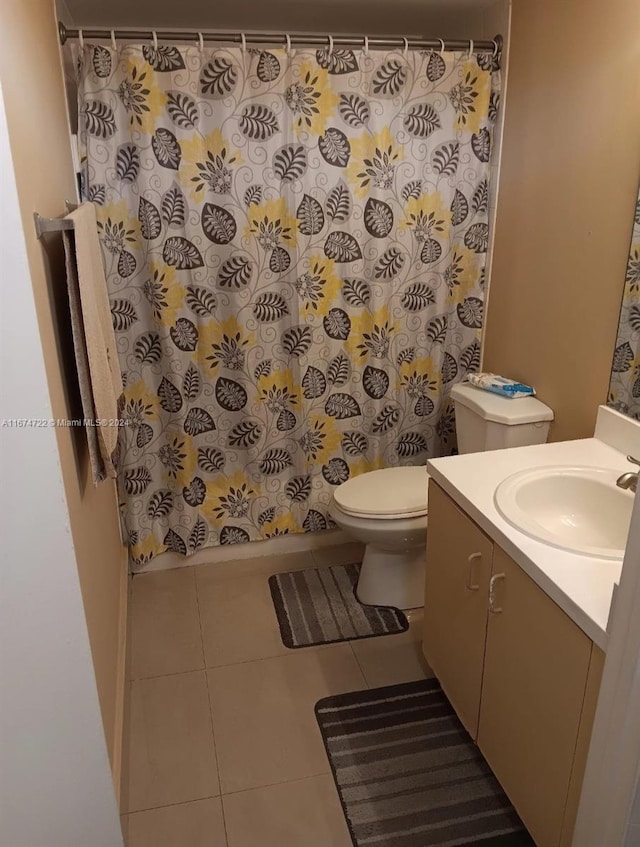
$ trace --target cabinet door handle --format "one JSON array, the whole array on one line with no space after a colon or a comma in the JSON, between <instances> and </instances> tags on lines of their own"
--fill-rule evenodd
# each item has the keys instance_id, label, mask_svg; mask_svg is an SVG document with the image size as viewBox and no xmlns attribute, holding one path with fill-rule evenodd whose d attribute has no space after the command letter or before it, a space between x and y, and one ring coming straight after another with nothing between
<instances>
[{"instance_id":1,"label":"cabinet door handle","mask_svg":"<svg viewBox=\"0 0 640 847\"><path fill-rule=\"evenodd\" d=\"M503 609L495 605L495 583L499 580L505 578L505 573L498 573L491 577L489 585L489 611L494 614L502 613Z\"/></svg>"},{"instance_id":2,"label":"cabinet door handle","mask_svg":"<svg viewBox=\"0 0 640 847\"><path fill-rule=\"evenodd\" d=\"M467 589L471 591L476 591L480 589L480 585L473 582L473 565L476 560L482 560L482 553L477 552L472 554L468 558L468 568L466 585Z\"/></svg>"}]
</instances>

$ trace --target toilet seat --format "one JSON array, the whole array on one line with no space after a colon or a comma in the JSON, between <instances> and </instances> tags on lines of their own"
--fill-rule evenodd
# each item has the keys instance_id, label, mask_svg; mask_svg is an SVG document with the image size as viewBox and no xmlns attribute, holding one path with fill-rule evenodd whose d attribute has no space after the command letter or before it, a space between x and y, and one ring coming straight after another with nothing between
<instances>
[{"instance_id":1,"label":"toilet seat","mask_svg":"<svg viewBox=\"0 0 640 847\"><path fill-rule=\"evenodd\" d=\"M347 515L360 518L385 519L395 519L419 517L427 515L427 489L429 477L424 466L412 467L387 468L366 473L348 480L335 489L333 496L336 506Z\"/></svg>"}]
</instances>

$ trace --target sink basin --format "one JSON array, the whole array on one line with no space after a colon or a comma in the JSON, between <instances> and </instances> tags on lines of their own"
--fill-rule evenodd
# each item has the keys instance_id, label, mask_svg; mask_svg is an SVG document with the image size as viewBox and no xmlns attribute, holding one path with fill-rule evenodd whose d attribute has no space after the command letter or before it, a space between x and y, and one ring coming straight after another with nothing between
<instances>
[{"instance_id":1,"label":"sink basin","mask_svg":"<svg viewBox=\"0 0 640 847\"><path fill-rule=\"evenodd\" d=\"M507 478L495 489L495 503L499 512L510 524L530 536L553 546L598 558L623 559L631 517L634 495L616 486L616 480L624 470L573 466L556 466L520 471Z\"/></svg>"}]
</instances>

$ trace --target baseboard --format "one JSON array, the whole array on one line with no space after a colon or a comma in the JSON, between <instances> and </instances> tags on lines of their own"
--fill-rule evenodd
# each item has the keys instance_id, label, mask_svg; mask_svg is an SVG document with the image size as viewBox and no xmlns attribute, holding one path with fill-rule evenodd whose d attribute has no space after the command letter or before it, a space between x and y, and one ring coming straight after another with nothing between
<instances>
[{"instance_id":1,"label":"baseboard","mask_svg":"<svg viewBox=\"0 0 640 847\"><path fill-rule=\"evenodd\" d=\"M343 530L335 529L312 533L304 533L280 536L260 541L250 542L243 544L215 546L200 550L187 558L172 552L161 553L143 567L142 573L205 564L225 563L232 559L237 561L317 550L322 548L349 543L352 539Z\"/></svg>"},{"instance_id":2,"label":"baseboard","mask_svg":"<svg viewBox=\"0 0 640 847\"><path fill-rule=\"evenodd\" d=\"M127 690L127 683L129 676L129 659L128 654L130 607L129 597L131 577L128 570L128 557L126 548L123 548L123 562L121 570L120 593L120 606L118 636L118 647L117 672L112 763L112 776L116 796L120 802L122 792L123 772L123 752L125 737Z\"/></svg>"}]
</instances>

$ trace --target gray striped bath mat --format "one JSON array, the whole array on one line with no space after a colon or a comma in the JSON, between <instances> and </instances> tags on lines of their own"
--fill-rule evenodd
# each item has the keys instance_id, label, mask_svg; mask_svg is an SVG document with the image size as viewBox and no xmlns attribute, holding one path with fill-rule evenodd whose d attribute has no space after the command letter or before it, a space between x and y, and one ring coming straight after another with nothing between
<instances>
[{"instance_id":1,"label":"gray striped bath mat","mask_svg":"<svg viewBox=\"0 0 640 847\"><path fill-rule=\"evenodd\" d=\"M404 632L409 628L405 614L396 608L363 605L356 599L355 592L360 567L359 563L276 574L269 578L269 585L283 642L286 647L295 648Z\"/></svg>"},{"instance_id":2,"label":"gray striped bath mat","mask_svg":"<svg viewBox=\"0 0 640 847\"><path fill-rule=\"evenodd\" d=\"M484 759L458 719L436 680L430 679L325 698L316 704L316 714L353 842L356 847L451 847L458 845L482 845L486 847L536 847Z\"/></svg>"}]
</instances>

